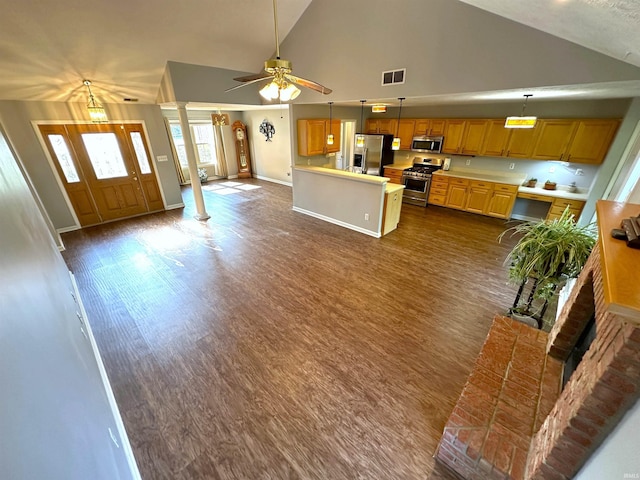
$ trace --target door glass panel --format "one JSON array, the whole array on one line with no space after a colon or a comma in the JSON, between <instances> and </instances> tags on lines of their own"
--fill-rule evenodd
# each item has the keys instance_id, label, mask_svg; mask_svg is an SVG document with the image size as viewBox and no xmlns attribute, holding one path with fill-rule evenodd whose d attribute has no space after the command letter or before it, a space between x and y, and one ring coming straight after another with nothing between
<instances>
[{"instance_id":1,"label":"door glass panel","mask_svg":"<svg viewBox=\"0 0 640 480\"><path fill-rule=\"evenodd\" d=\"M142 138L142 137L140 132L131 132L130 134L133 145L140 169L141 174L147 174L151 173L151 169Z\"/></svg>"},{"instance_id":2,"label":"door glass panel","mask_svg":"<svg viewBox=\"0 0 640 480\"><path fill-rule=\"evenodd\" d=\"M91 163L97 178L102 179L125 177L129 176L117 141L116 135L112 133L86 133L81 135Z\"/></svg>"},{"instance_id":3,"label":"door glass panel","mask_svg":"<svg viewBox=\"0 0 640 480\"><path fill-rule=\"evenodd\" d=\"M76 183L80 182L78 174L72 159L67 145L62 135L50 134L48 138L57 158L59 164L68 183Z\"/></svg>"}]
</instances>

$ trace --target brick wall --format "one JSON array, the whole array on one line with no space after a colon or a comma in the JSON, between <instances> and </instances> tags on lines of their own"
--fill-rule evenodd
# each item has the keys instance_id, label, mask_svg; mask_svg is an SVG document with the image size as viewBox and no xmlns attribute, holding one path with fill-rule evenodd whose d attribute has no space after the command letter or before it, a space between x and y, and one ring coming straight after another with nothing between
<instances>
[{"instance_id":1,"label":"brick wall","mask_svg":"<svg viewBox=\"0 0 640 480\"><path fill-rule=\"evenodd\" d=\"M524 479L567 480L573 477L640 395L640 326L622 316L609 311L605 302L599 250L597 245L577 280L551 332L547 334L504 317L496 317L467 382L445 427L436 457L466 479ZM563 364L595 310L596 337L561 393L560 386Z\"/></svg>"}]
</instances>

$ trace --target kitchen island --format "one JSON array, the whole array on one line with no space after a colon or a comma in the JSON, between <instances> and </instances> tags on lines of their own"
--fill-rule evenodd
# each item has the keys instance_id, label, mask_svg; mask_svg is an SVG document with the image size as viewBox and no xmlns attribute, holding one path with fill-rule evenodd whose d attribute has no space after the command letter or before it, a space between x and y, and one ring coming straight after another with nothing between
<instances>
[{"instance_id":1,"label":"kitchen island","mask_svg":"<svg viewBox=\"0 0 640 480\"><path fill-rule=\"evenodd\" d=\"M378 238L388 233L396 228L399 220L402 200L402 190L404 186L390 183L389 178L355 173L320 167L295 165L292 169L293 179L293 210Z\"/></svg>"}]
</instances>

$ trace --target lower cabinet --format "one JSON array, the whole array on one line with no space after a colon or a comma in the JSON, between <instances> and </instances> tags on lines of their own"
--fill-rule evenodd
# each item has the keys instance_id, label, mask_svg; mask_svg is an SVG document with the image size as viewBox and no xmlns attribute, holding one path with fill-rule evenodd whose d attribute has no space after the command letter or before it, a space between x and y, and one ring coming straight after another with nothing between
<instances>
[{"instance_id":1,"label":"lower cabinet","mask_svg":"<svg viewBox=\"0 0 640 480\"><path fill-rule=\"evenodd\" d=\"M396 229L399 222L402 204L403 188L397 187L394 189L385 193L383 209L382 232L383 236L395 229Z\"/></svg>"},{"instance_id":2,"label":"lower cabinet","mask_svg":"<svg viewBox=\"0 0 640 480\"><path fill-rule=\"evenodd\" d=\"M390 183L398 184L402 184L402 178L403 170L395 168L391 168L385 167L383 176L388 178L390 179Z\"/></svg>"},{"instance_id":3,"label":"lower cabinet","mask_svg":"<svg viewBox=\"0 0 640 480\"><path fill-rule=\"evenodd\" d=\"M429 204L444 206L446 202L448 190L449 182L449 177L432 176L431 186L430 187L428 201Z\"/></svg>"},{"instance_id":4,"label":"lower cabinet","mask_svg":"<svg viewBox=\"0 0 640 480\"><path fill-rule=\"evenodd\" d=\"M429 199L429 203L489 216L509 219L517 196L518 186L514 185L452 177L435 180L435 175ZM443 185L446 189L446 199L440 203L442 197L440 193L443 189Z\"/></svg>"}]
</instances>

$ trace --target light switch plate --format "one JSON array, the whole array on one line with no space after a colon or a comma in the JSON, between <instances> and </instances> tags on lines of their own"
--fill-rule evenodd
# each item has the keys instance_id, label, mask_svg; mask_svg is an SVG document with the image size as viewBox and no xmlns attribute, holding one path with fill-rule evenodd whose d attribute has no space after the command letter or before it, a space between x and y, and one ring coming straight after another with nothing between
<instances>
[{"instance_id":1,"label":"light switch plate","mask_svg":"<svg viewBox=\"0 0 640 480\"><path fill-rule=\"evenodd\" d=\"M158 155L156 158L158 162L164 162L168 161L168 156L166 155Z\"/></svg>"}]
</instances>

